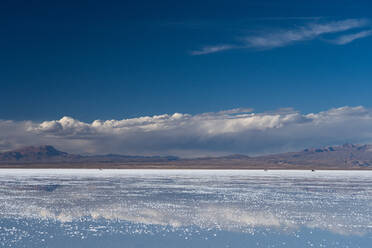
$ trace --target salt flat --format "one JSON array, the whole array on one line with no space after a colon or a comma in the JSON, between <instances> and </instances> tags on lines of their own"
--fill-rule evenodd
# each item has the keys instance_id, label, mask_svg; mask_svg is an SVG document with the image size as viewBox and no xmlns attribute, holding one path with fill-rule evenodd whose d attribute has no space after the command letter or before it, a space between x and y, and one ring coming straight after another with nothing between
<instances>
[{"instance_id":1,"label":"salt flat","mask_svg":"<svg viewBox=\"0 0 372 248\"><path fill-rule=\"evenodd\" d=\"M102 241L112 236L118 240L134 246L141 240L158 240L157 247L169 247L162 242L180 246L206 247L206 240L215 242L215 247L237 246L244 243L260 246L285 247L289 243L296 245L310 244L331 247L364 247L372 238L372 171L345 171L261 170L114 170L70 169L2 169L0 175L0 243L5 247L11 247L15 244L20 247L63 247L60 240L84 247L96 247L94 242L99 236ZM113 244L107 247L120 247ZM218 241L222 236L224 241Z\"/></svg>"}]
</instances>

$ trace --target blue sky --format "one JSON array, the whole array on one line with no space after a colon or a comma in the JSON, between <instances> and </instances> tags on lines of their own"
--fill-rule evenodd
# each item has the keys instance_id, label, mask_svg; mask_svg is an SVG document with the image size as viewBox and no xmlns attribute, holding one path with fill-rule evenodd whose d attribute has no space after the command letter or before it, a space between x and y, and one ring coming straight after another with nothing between
<instances>
[{"instance_id":1,"label":"blue sky","mask_svg":"<svg viewBox=\"0 0 372 248\"><path fill-rule=\"evenodd\" d=\"M66 115L85 123L91 123L95 120L127 119L158 115L180 113L195 116L207 113L239 108L250 108L256 113L280 112L282 108L289 108L304 115L326 111L336 108L363 106L367 110L371 109L372 75L371 65L372 57L372 4L368 1L134 1L17 1L3 1L0 5L0 29L3 35L0 41L0 119L18 124L28 120L34 123L59 120ZM11 135L3 135L0 139L3 149L31 142L10 140ZM329 144L336 141L324 140L298 146ZM130 152L147 153L151 152L133 148ZM159 148L156 152L166 153L170 150ZM342 140L360 140L349 137ZM104 150L90 148L92 152ZM238 152L250 153L249 149ZM261 148L253 149L258 154Z\"/></svg>"}]
</instances>

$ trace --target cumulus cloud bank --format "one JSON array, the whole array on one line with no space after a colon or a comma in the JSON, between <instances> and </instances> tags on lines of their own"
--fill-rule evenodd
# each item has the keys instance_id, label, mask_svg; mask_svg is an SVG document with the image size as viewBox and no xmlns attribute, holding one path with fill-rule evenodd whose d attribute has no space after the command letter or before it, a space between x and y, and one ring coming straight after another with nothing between
<instances>
[{"instance_id":1,"label":"cumulus cloud bank","mask_svg":"<svg viewBox=\"0 0 372 248\"><path fill-rule=\"evenodd\" d=\"M7 150L26 145L51 144L62 150L77 153L107 153L161 155L169 154L187 157L210 155L221 155L235 153L240 153L253 155L297 150L307 147L316 147L350 142L361 143L368 143L372 141L372 110L361 106L353 107L346 106L316 113L303 114L292 109L284 109L271 112L255 113L250 109L237 109L193 115L179 113L149 116L119 120L96 120L90 123L80 121L70 117L64 117L58 120L39 122L24 121L20 122L6 120L0 121L0 150Z\"/></svg>"},{"instance_id":2,"label":"cumulus cloud bank","mask_svg":"<svg viewBox=\"0 0 372 248\"><path fill-rule=\"evenodd\" d=\"M344 45L354 41L354 40L364 38L369 36L372 34L370 28L368 28L369 24L369 20L365 19L348 19L322 23L308 23L305 25L298 27L278 30L266 31L259 34L240 38L242 42L235 44L229 44L211 45L203 47L201 49L190 52L193 55L200 55L218 52L226 50L245 48L258 49L270 49L290 45L294 43L318 38L328 34L336 34L337 36L331 43L339 45ZM358 32L342 34L345 32L353 32L353 30L361 29L365 29Z\"/></svg>"}]
</instances>

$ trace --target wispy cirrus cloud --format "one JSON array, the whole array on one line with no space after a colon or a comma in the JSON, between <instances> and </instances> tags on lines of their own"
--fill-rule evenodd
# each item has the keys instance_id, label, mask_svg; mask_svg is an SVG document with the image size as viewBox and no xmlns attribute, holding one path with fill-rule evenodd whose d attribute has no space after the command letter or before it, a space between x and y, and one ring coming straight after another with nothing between
<instances>
[{"instance_id":1,"label":"wispy cirrus cloud","mask_svg":"<svg viewBox=\"0 0 372 248\"><path fill-rule=\"evenodd\" d=\"M343 35L332 41L334 43L338 45L344 45L352 42L355 40L367 37L372 35L372 30L367 30L351 34Z\"/></svg>"},{"instance_id":2,"label":"wispy cirrus cloud","mask_svg":"<svg viewBox=\"0 0 372 248\"><path fill-rule=\"evenodd\" d=\"M218 45L214 46L208 46L201 48L203 49L192 51L191 54L194 55L201 55L205 54L214 53L226 50L230 50L233 49L238 48L237 46L233 45Z\"/></svg>"},{"instance_id":3,"label":"wispy cirrus cloud","mask_svg":"<svg viewBox=\"0 0 372 248\"><path fill-rule=\"evenodd\" d=\"M48 144L53 145L62 150L74 153L110 153L152 155L177 155L183 157L218 155L241 153L250 155L298 150L307 147L319 147L325 145L341 144L346 142L365 143L372 143L372 109L361 107L350 107L346 106L316 113L304 114L292 109L285 109L271 112L255 113L248 109L242 108L194 115L177 113L117 120L96 120L92 122L83 122L71 117L64 117L58 120L49 120L41 122L23 121L0 121L0 150L6 150L28 145L37 145Z\"/></svg>"},{"instance_id":4,"label":"wispy cirrus cloud","mask_svg":"<svg viewBox=\"0 0 372 248\"><path fill-rule=\"evenodd\" d=\"M268 31L264 31L259 34L240 38L240 43L232 44L226 44L215 46L206 46L191 52L192 55L201 55L210 53L214 53L226 50L245 48L256 49L270 49L287 46L298 42L312 40L328 34L337 34L367 27L371 23L366 19L346 19L346 20L318 23L308 23L299 27ZM365 30L360 32L351 34L344 34L336 38L332 43L342 45L349 43L357 39L363 38L371 35L371 30Z\"/></svg>"}]
</instances>

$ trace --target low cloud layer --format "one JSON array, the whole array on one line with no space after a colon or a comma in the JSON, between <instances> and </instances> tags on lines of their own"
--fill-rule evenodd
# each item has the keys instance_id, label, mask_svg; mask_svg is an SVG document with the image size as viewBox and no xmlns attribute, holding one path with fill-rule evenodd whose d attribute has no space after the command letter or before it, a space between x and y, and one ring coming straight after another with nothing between
<instances>
[{"instance_id":1,"label":"low cloud layer","mask_svg":"<svg viewBox=\"0 0 372 248\"><path fill-rule=\"evenodd\" d=\"M234 44L224 44L204 46L200 49L191 52L192 55L200 55L218 52L226 50L237 49L270 49L287 46L298 42L312 40L319 38L323 38L322 40L330 42L331 44L344 45L354 41L355 40L367 37L372 35L372 32L369 19L348 19L329 22L315 23L311 22L299 27L268 31L268 30L263 31L255 35L244 37L240 37L241 42ZM332 40L330 41L322 36L326 35L332 35L332 34L337 36Z\"/></svg>"},{"instance_id":2,"label":"low cloud layer","mask_svg":"<svg viewBox=\"0 0 372 248\"><path fill-rule=\"evenodd\" d=\"M271 112L255 113L250 109L237 109L193 115L177 113L118 120L96 120L90 123L83 122L70 117L64 117L58 120L39 122L26 121L20 122L5 120L0 121L0 149L4 151L28 145L51 144L64 151L75 153L109 153L155 155L176 155L184 157L190 157L210 155L222 155L234 153L239 153L253 155L298 150L308 147L317 147L348 142L359 143L372 143L372 109L368 109L361 106L353 107L346 106L316 113L303 114L290 108Z\"/></svg>"}]
</instances>

